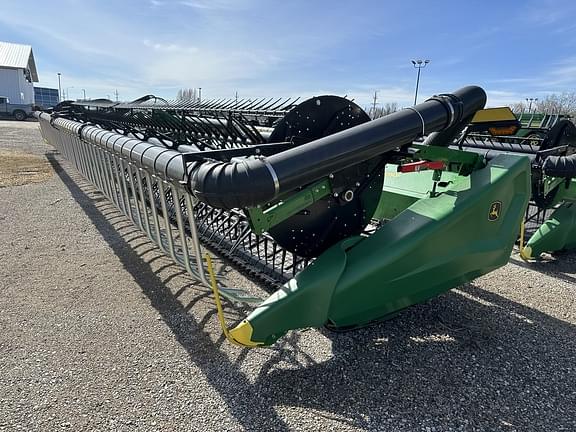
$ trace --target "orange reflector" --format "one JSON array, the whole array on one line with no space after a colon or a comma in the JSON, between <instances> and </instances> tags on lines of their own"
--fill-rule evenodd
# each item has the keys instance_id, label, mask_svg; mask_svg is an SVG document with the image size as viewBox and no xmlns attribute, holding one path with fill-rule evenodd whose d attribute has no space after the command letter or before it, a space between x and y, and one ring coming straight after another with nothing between
<instances>
[{"instance_id":1,"label":"orange reflector","mask_svg":"<svg viewBox=\"0 0 576 432\"><path fill-rule=\"evenodd\" d=\"M518 126L516 125L512 125L508 126L492 127L488 128L489 133L494 136L510 135L514 135L518 130Z\"/></svg>"}]
</instances>

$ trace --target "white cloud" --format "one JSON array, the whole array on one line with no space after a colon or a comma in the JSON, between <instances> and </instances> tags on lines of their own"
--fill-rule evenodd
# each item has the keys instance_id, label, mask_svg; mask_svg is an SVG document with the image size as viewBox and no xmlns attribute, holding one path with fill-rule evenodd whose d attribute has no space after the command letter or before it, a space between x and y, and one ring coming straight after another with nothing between
<instances>
[{"instance_id":1,"label":"white cloud","mask_svg":"<svg viewBox=\"0 0 576 432\"><path fill-rule=\"evenodd\" d=\"M172 43L164 44L156 42L153 42L149 40L144 40L143 43L145 46L153 49L157 51L169 52L186 53L196 53L200 50L194 46L188 46L177 44Z\"/></svg>"},{"instance_id":2,"label":"white cloud","mask_svg":"<svg viewBox=\"0 0 576 432\"><path fill-rule=\"evenodd\" d=\"M178 3L185 6L197 9L211 10L232 9L236 9L243 6L241 0L183 0Z\"/></svg>"}]
</instances>

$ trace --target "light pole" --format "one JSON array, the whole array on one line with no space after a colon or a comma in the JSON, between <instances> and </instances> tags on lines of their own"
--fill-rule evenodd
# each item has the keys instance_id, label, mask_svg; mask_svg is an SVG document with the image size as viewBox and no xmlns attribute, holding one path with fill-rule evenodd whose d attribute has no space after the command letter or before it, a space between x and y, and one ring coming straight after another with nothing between
<instances>
[{"instance_id":1,"label":"light pole","mask_svg":"<svg viewBox=\"0 0 576 432\"><path fill-rule=\"evenodd\" d=\"M83 93L83 99L85 102L86 98L86 91L85 89L81 89Z\"/></svg>"},{"instance_id":2,"label":"light pole","mask_svg":"<svg viewBox=\"0 0 576 432\"><path fill-rule=\"evenodd\" d=\"M59 97L59 101L62 101L62 97L61 82L61 73L57 73L58 79Z\"/></svg>"},{"instance_id":3,"label":"light pole","mask_svg":"<svg viewBox=\"0 0 576 432\"><path fill-rule=\"evenodd\" d=\"M420 76L421 70L422 68L426 67L427 64L431 62L428 59L424 60L419 59L417 60L411 60L413 67L417 69L418 70L417 74L417 78L415 91L414 104L415 106L417 103L417 97L418 93Z\"/></svg>"},{"instance_id":4,"label":"light pole","mask_svg":"<svg viewBox=\"0 0 576 432\"><path fill-rule=\"evenodd\" d=\"M65 94L66 99L69 99L69 89L71 89L75 87L73 86L69 86L71 87L66 87Z\"/></svg>"},{"instance_id":5,"label":"light pole","mask_svg":"<svg viewBox=\"0 0 576 432\"><path fill-rule=\"evenodd\" d=\"M202 98L201 100L202 94L202 88L199 88L199 96L198 98L200 104L202 100Z\"/></svg>"},{"instance_id":6,"label":"light pole","mask_svg":"<svg viewBox=\"0 0 576 432\"><path fill-rule=\"evenodd\" d=\"M529 103L529 114L531 111L532 102L535 102L535 104L538 100L538 98L526 98L526 102Z\"/></svg>"}]
</instances>

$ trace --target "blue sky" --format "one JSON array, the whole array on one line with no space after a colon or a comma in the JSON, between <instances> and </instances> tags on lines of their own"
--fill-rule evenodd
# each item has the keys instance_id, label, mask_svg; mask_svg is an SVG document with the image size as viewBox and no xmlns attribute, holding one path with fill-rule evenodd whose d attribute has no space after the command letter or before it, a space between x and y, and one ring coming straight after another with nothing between
<instances>
[{"instance_id":1,"label":"blue sky","mask_svg":"<svg viewBox=\"0 0 576 432\"><path fill-rule=\"evenodd\" d=\"M419 58L432 60L422 73L420 94L423 98L439 92L449 92L467 84L481 85L489 93L489 105L494 106L576 89L576 2L548 0L526 1L452 1L406 0L402 1L224 0L60 0L42 1L0 0L0 40L32 45L42 85L57 88L57 72L62 72L62 84L72 98L82 97L81 88L92 98L112 96L117 88L121 99L131 99L150 93L173 99L178 89L184 87L202 87L203 97L233 97L237 90L240 97L284 96L323 94L349 95L362 105L370 105L373 92L377 89L379 102L397 102L401 106L410 105L413 98L416 72L409 60Z\"/></svg>"}]
</instances>

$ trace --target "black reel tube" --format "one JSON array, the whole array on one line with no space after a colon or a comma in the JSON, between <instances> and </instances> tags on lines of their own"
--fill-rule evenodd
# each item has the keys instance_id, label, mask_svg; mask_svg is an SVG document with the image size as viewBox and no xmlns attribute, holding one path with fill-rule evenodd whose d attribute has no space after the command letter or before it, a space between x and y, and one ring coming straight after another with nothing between
<instances>
[{"instance_id":1,"label":"black reel tube","mask_svg":"<svg viewBox=\"0 0 576 432\"><path fill-rule=\"evenodd\" d=\"M274 198L337 172L386 153L430 133L454 127L484 107L487 96L481 87L469 86L448 95L436 96L416 106L312 141L268 157L252 157L237 161L225 162L208 161L191 165L189 170L188 189L200 200L214 207L227 209L252 207L269 202Z\"/></svg>"}]
</instances>

